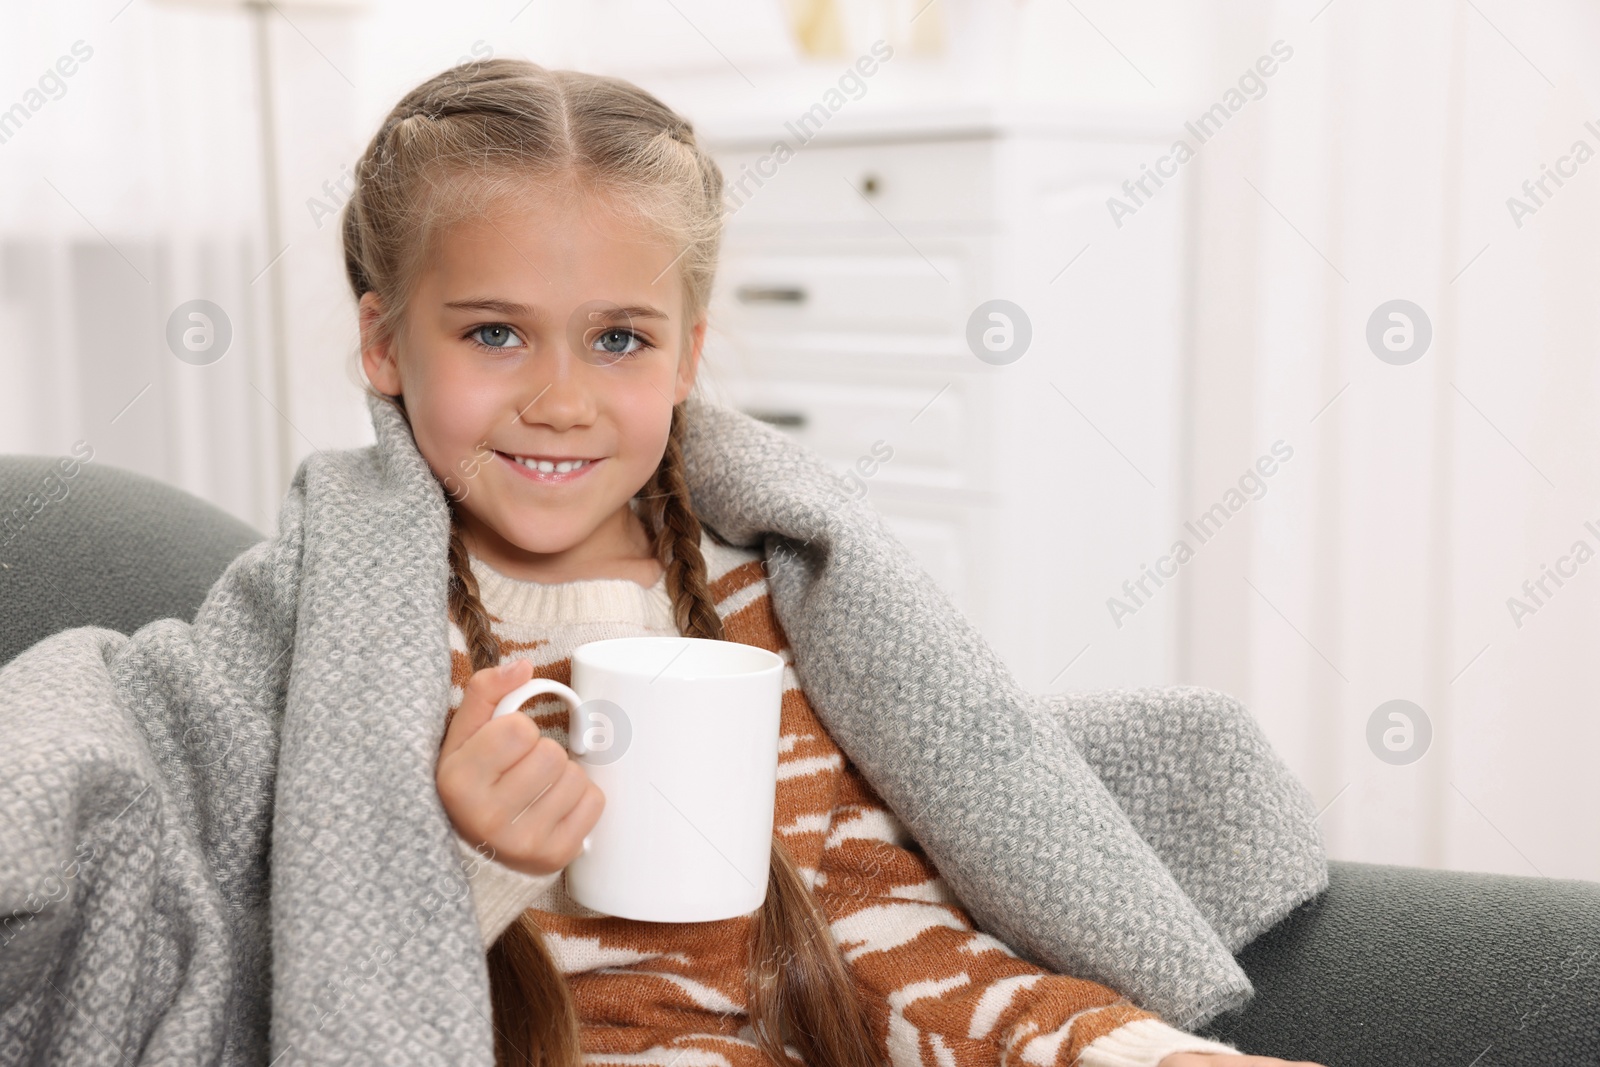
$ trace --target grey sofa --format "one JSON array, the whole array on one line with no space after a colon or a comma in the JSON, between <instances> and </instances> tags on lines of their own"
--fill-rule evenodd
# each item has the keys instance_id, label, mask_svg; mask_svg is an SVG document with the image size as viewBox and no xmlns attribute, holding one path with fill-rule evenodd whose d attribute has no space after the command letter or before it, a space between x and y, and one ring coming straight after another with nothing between
<instances>
[{"instance_id":1,"label":"grey sofa","mask_svg":"<svg viewBox=\"0 0 1600 1067\"><path fill-rule=\"evenodd\" d=\"M1332 860L1330 887L1249 945L1238 956L1258 992L1243 1009L1217 1017L1201 1032L1233 1042L1245 1052L1344 1067L1475 1067L1600 1065L1600 883L1443 871ZM55 457L0 456L0 664L47 635L68 627L94 625L129 632L158 617L190 619L213 581L233 558L263 534L193 496L143 476L96 462L80 466L72 478L62 478Z\"/></svg>"}]
</instances>

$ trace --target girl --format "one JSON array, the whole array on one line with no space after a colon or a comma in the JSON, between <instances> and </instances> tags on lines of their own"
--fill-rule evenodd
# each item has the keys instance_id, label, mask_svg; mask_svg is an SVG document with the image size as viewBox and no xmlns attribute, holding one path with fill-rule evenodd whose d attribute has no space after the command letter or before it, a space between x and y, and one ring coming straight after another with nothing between
<instances>
[{"instance_id":1,"label":"girl","mask_svg":"<svg viewBox=\"0 0 1600 1067\"><path fill-rule=\"evenodd\" d=\"M400 409L451 503L452 702L437 764L437 788L466 858L490 970L497 1064L571 1067L583 1063L862 1066L905 1063L1198 1066L1228 1054L1230 1065L1282 1064L1174 1029L1105 986L1037 969L973 925L918 846L830 738L786 666L778 793L768 895L754 914L708 923L647 923L601 915L571 901L558 878L600 816L605 799L566 752L566 711L546 697L491 723L494 703L534 673L570 682L571 649L591 639L649 633L732 640L789 652L767 595L761 552L730 546L695 518L681 465L682 405L695 383L720 235L722 177L684 119L626 81L498 59L441 73L403 97L366 149L342 224L347 272L359 304L362 364L369 385Z\"/></svg>"}]
</instances>

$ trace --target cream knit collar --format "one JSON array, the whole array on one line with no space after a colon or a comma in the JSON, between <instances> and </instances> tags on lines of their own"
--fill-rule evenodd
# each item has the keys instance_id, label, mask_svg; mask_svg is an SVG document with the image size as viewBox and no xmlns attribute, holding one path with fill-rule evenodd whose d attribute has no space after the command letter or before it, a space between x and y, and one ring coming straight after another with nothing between
<instances>
[{"instance_id":1,"label":"cream knit collar","mask_svg":"<svg viewBox=\"0 0 1600 1067\"><path fill-rule=\"evenodd\" d=\"M471 552L468 557L479 586L480 599L488 611L501 619L540 626L556 626L580 621L636 623L644 627L673 629L672 610L663 573L650 588L625 578L600 578L551 583L515 578L498 571Z\"/></svg>"}]
</instances>

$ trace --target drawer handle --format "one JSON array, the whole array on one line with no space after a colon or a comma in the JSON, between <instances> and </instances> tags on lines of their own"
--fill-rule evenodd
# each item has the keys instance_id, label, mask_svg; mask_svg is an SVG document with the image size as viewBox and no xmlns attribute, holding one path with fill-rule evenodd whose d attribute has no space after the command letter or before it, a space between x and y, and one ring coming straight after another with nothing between
<instances>
[{"instance_id":1,"label":"drawer handle","mask_svg":"<svg viewBox=\"0 0 1600 1067\"><path fill-rule=\"evenodd\" d=\"M745 413L759 420L776 426L802 428L806 423L807 419L803 412L793 411L766 411L750 409L744 409Z\"/></svg>"},{"instance_id":2,"label":"drawer handle","mask_svg":"<svg viewBox=\"0 0 1600 1067\"><path fill-rule=\"evenodd\" d=\"M805 290L797 286L775 286L743 285L736 290L737 297L742 303L751 304L796 304L803 303L806 298Z\"/></svg>"}]
</instances>

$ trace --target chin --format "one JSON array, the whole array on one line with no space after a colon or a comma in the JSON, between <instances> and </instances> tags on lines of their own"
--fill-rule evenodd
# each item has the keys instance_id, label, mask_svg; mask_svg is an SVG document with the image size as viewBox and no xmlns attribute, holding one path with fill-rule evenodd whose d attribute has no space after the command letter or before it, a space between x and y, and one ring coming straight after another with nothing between
<instances>
[{"instance_id":1,"label":"chin","mask_svg":"<svg viewBox=\"0 0 1600 1067\"><path fill-rule=\"evenodd\" d=\"M586 517L580 518L560 513L518 514L502 531L502 536L513 546L529 553L547 555L566 551L584 542L599 524L599 520Z\"/></svg>"},{"instance_id":2,"label":"chin","mask_svg":"<svg viewBox=\"0 0 1600 1067\"><path fill-rule=\"evenodd\" d=\"M564 524L555 527L548 523L538 528L538 533L507 537L507 541L516 548L531 554L542 555L552 555L566 551L582 543L585 534L576 529L570 529Z\"/></svg>"}]
</instances>

